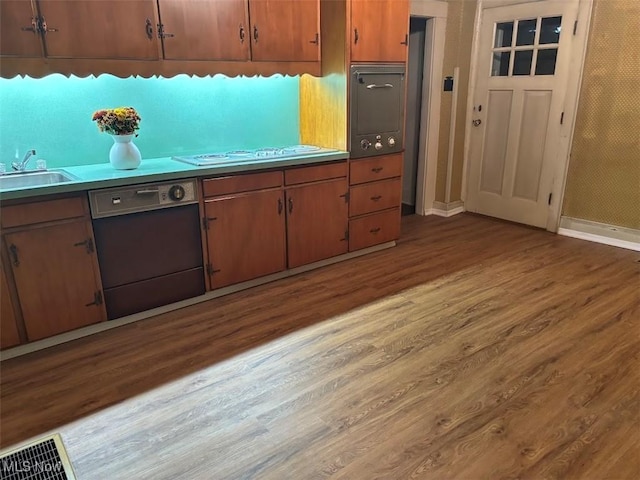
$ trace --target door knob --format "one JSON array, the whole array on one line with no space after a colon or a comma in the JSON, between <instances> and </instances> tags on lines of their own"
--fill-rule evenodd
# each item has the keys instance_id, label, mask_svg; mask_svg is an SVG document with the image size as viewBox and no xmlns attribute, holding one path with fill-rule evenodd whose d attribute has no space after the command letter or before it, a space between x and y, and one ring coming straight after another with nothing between
<instances>
[{"instance_id":1,"label":"door knob","mask_svg":"<svg viewBox=\"0 0 640 480\"><path fill-rule=\"evenodd\" d=\"M476 119L472 120L472 122L473 126L477 127L478 126L482 123L481 119Z\"/></svg>"}]
</instances>

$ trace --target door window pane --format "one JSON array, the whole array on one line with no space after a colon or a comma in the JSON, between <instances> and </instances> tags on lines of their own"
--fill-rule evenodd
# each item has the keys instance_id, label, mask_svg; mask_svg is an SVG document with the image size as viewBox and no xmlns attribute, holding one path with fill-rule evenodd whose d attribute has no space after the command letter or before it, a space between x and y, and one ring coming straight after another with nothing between
<instances>
[{"instance_id":1,"label":"door window pane","mask_svg":"<svg viewBox=\"0 0 640 480\"><path fill-rule=\"evenodd\" d=\"M533 50L525 50L521 51L516 51L515 53L513 71L513 75L530 75L531 71L531 67L533 56Z\"/></svg>"},{"instance_id":2,"label":"door window pane","mask_svg":"<svg viewBox=\"0 0 640 480\"><path fill-rule=\"evenodd\" d=\"M534 43L536 29L537 19L530 19L528 20L522 20L518 22L518 26L516 40L516 46L529 45L533 45Z\"/></svg>"},{"instance_id":3,"label":"door window pane","mask_svg":"<svg viewBox=\"0 0 640 480\"><path fill-rule=\"evenodd\" d=\"M509 70L510 52L508 51L506 52L494 52L492 65L491 76L508 76Z\"/></svg>"},{"instance_id":4,"label":"door window pane","mask_svg":"<svg viewBox=\"0 0 640 480\"><path fill-rule=\"evenodd\" d=\"M555 72L556 61L557 55L557 48L550 49L542 49L538 51L537 57L537 61L535 71L535 75L553 75ZM516 60L518 58L516 53Z\"/></svg>"},{"instance_id":5,"label":"door window pane","mask_svg":"<svg viewBox=\"0 0 640 480\"><path fill-rule=\"evenodd\" d=\"M496 31L495 35L494 48L505 47L510 47L512 42L513 30L514 22L507 22L505 23L498 23L496 26Z\"/></svg>"},{"instance_id":6,"label":"door window pane","mask_svg":"<svg viewBox=\"0 0 640 480\"><path fill-rule=\"evenodd\" d=\"M561 28L561 16L552 17L542 18L541 23L541 29L540 33L539 44L559 43L559 39Z\"/></svg>"}]
</instances>

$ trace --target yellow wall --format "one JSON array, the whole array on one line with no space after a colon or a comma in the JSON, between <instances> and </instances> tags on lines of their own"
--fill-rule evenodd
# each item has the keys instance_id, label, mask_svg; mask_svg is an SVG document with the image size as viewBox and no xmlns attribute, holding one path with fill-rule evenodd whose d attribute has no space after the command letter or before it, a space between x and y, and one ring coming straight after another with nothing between
<instances>
[{"instance_id":1,"label":"yellow wall","mask_svg":"<svg viewBox=\"0 0 640 480\"><path fill-rule=\"evenodd\" d=\"M443 76L453 76L455 66L460 68L459 76L456 80L458 92L457 108L453 154L453 168L451 178L451 201L461 200L462 178L462 171L464 160L464 142L466 122L466 109L474 23L477 0L448 0L448 5L443 72ZM452 92L442 92L439 138L438 147L438 160L436 184L436 200L444 203L447 181L447 166L448 162L452 96Z\"/></svg>"},{"instance_id":2,"label":"yellow wall","mask_svg":"<svg viewBox=\"0 0 640 480\"><path fill-rule=\"evenodd\" d=\"M566 216L632 228L640 230L640 0L595 0L587 48L587 53L578 109L562 214Z\"/></svg>"}]
</instances>

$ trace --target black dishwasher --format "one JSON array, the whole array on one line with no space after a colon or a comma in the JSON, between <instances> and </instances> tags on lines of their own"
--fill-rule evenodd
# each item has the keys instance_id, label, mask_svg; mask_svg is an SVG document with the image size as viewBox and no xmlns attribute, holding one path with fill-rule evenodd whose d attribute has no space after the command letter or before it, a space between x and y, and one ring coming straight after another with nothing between
<instances>
[{"instance_id":1,"label":"black dishwasher","mask_svg":"<svg viewBox=\"0 0 640 480\"><path fill-rule=\"evenodd\" d=\"M155 183L90 191L89 196L94 232L108 318L114 319L200 295L205 292L202 250L196 180L181 180L171 183Z\"/></svg>"}]
</instances>

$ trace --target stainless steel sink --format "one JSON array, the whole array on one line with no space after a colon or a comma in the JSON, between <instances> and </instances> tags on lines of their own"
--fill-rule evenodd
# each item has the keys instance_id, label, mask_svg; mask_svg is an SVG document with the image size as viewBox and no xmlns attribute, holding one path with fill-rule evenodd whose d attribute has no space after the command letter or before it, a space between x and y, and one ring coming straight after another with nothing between
<instances>
[{"instance_id":1,"label":"stainless steel sink","mask_svg":"<svg viewBox=\"0 0 640 480\"><path fill-rule=\"evenodd\" d=\"M78 179L64 170L49 170L45 171L39 171L12 173L8 173L0 176L0 190L27 188L48 185L53 185L76 180Z\"/></svg>"}]
</instances>

